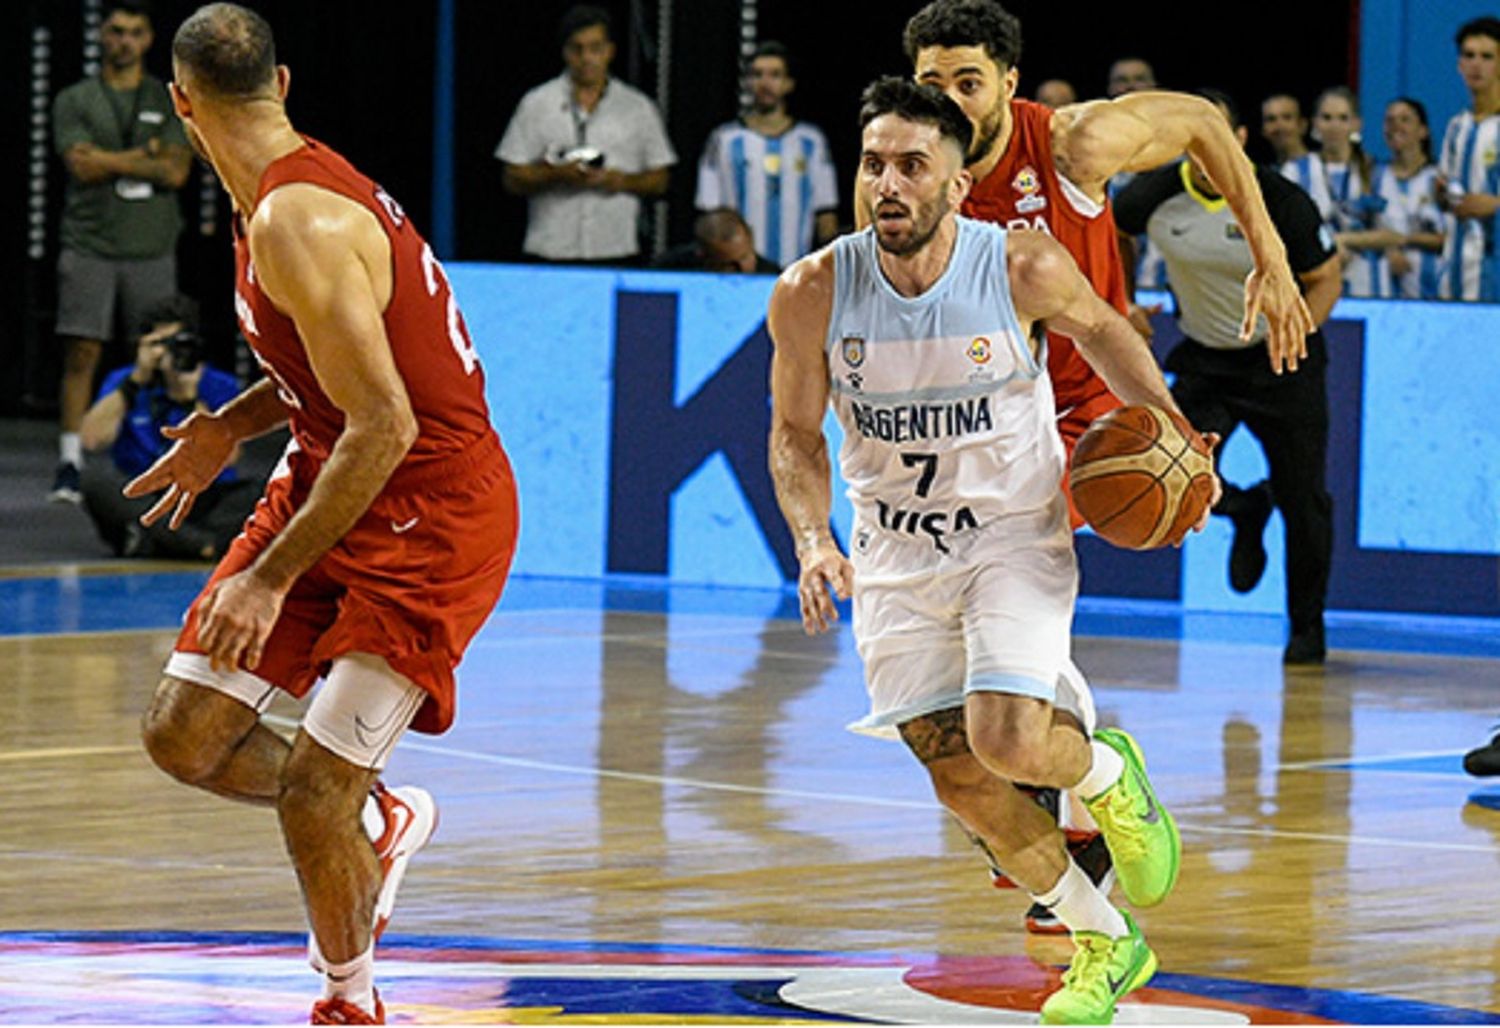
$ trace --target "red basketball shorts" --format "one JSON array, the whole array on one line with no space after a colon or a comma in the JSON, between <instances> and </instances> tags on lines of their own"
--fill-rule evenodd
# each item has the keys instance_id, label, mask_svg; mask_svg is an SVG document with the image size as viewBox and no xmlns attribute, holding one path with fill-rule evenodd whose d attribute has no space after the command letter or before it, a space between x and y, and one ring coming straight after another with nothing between
<instances>
[{"instance_id":1,"label":"red basketball shorts","mask_svg":"<svg viewBox=\"0 0 1500 1028\"><path fill-rule=\"evenodd\" d=\"M454 456L399 470L351 531L292 585L253 675L295 696L303 697L337 657L356 652L377 655L429 695L411 725L421 732L440 733L451 725L455 707L454 672L470 639L484 623L501 595L514 552L518 529L517 493L509 462L496 437L490 436ZM292 473L273 478L241 535L233 542L205 588L250 566L305 502L314 476L301 454L293 454ZM182 653L203 653L196 635L201 592L191 607L175 648Z\"/></svg>"}]
</instances>

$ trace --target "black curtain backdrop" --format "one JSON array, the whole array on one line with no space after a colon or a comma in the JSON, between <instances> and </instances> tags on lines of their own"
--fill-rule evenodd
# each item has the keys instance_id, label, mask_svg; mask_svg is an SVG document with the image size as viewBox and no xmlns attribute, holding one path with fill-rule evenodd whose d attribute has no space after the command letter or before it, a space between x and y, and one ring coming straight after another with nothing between
<instances>
[{"instance_id":1,"label":"black curtain backdrop","mask_svg":"<svg viewBox=\"0 0 1500 1028\"><path fill-rule=\"evenodd\" d=\"M1171 3L1079 7L1018 0L1009 6L1025 23L1021 91L1026 96L1045 77L1067 77L1085 97L1101 95L1109 62L1133 54L1151 60L1164 87L1214 85L1240 102L1255 139L1260 97L1284 90L1309 100L1324 87L1350 81L1351 25L1358 0L1298 4L1277 2L1205 16L1201 6ZM436 1L256 0L276 31L280 59L292 68L291 115L299 129L337 148L388 189L431 236ZM525 203L504 193L493 152L520 95L562 69L555 26L568 4L557 0L455 0L454 243L449 259L518 260L525 218ZM852 222L847 195L857 153L856 111L859 92L876 75L908 71L899 36L915 4L758 0L758 37L786 42L799 64L793 111L825 129L833 147L844 199L840 220ZM668 198L670 243L689 236L696 160L711 127L736 115L741 5L735 0L673 0L668 131L680 158ZM22 404L22 393L55 393L55 343L51 338L56 210L61 198L62 165L49 155L49 246L42 262L26 257L26 148L13 147L0 164L0 261L7 280L20 285L18 303L6 304L0 325L0 414L48 414ZM33 25L47 25L52 33L52 94L80 77L81 4L76 0L28 0L24 28L3 35L0 110L11 139L27 139ZM206 237L197 230L199 196L196 181L182 195L188 224L180 249L183 288L203 300L213 333L225 342L233 335L226 202L217 200L217 232ZM662 41L659 37L660 0L604 0L616 23L616 72L654 97ZM156 0L157 41L148 62L154 73L168 78L170 36L196 2Z\"/></svg>"}]
</instances>

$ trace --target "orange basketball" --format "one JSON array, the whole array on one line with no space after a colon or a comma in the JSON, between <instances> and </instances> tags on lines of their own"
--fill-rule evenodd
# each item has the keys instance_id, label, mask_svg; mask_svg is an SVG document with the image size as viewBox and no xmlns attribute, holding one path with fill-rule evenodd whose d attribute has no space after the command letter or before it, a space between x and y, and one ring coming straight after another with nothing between
<instances>
[{"instance_id":1,"label":"orange basketball","mask_svg":"<svg viewBox=\"0 0 1500 1028\"><path fill-rule=\"evenodd\" d=\"M1213 462L1207 446L1181 417L1152 406L1123 406L1095 420L1077 443L1067 478L1075 506L1095 532L1115 545L1132 549L1150 549L1179 542L1200 519L1213 493Z\"/></svg>"}]
</instances>

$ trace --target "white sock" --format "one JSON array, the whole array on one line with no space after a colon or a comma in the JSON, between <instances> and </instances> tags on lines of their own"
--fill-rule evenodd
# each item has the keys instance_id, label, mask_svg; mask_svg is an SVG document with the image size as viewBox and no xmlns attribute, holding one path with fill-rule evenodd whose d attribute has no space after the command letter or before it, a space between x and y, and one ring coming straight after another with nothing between
<instances>
[{"instance_id":1,"label":"white sock","mask_svg":"<svg viewBox=\"0 0 1500 1028\"><path fill-rule=\"evenodd\" d=\"M71 464L75 467L81 468L83 463L83 454L80 434L76 432L63 432L58 436L60 462Z\"/></svg>"},{"instance_id":2,"label":"white sock","mask_svg":"<svg viewBox=\"0 0 1500 1028\"><path fill-rule=\"evenodd\" d=\"M1052 910L1061 922L1074 932L1081 931L1099 932L1111 938L1119 938L1129 934L1129 929L1120 913L1098 889L1077 864L1070 860L1067 869L1052 889L1043 894L1033 894L1033 899Z\"/></svg>"},{"instance_id":3,"label":"white sock","mask_svg":"<svg viewBox=\"0 0 1500 1028\"><path fill-rule=\"evenodd\" d=\"M375 1001L373 967L373 943L364 953L343 964L328 964L325 969L324 998L340 997L372 1015L375 1011Z\"/></svg>"},{"instance_id":4,"label":"white sock","mask_svg":"<svg viewBox=\"0 0 1500 1028\"><path fill-rule=\"evenodd\" d=\"M1091 767L1073 788L1079 796L1087 800L1095 799L1118 781L1124 769L1124 759L1116 750L1104 743L1094 739L1090 744L1092 759Z\"/></svg>"}]
</instances>

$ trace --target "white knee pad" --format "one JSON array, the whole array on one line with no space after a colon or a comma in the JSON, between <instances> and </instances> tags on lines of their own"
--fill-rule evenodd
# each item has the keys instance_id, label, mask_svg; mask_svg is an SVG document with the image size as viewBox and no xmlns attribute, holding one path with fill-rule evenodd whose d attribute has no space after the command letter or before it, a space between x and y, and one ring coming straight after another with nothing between
<instances>
[{"instance_id":1,"label":"white knee pad","mask_svg":"<svg viewBox=\"0 0 1500 1028\"><path fill-rule=\"evenodd\" d=\"M407 728L427 695L408 679L396 672L382 659L369 654L352 653L335 660L325 682L317 693L302 722L302 727L318 743L357 766L377 771L383 768L395 743Z\"/></svg>"}]
</instances>

